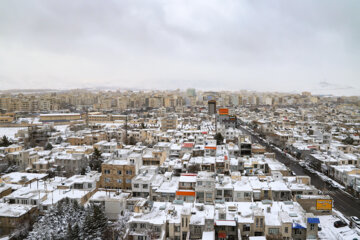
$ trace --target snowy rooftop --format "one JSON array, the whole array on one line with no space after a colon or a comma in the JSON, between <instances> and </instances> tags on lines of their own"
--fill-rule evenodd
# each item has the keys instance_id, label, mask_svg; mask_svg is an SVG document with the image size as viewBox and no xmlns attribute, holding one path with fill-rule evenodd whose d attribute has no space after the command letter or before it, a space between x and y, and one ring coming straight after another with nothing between
<instances>
[{"instance_id":1,"label":"snowy rooftop","mask_svg":"<svg viewBox=\"0 0 360 240\"><path fill-rule=\"evenodd\" d=\"M11 172L13 173L6 174L1 177L5 183L21 183L22 181L26 182L31 181L35 179L42 179L48 176L48 174L29 173L19 172Z\"/></svg>"},{"instance_id":2,"label":"snowy rooftop","mask_svg":"<svg viewBox=\"0 0 360 240\"><path fill-rule=\"evenodd\" d=\"M117 159L119 160L113 159L109 160L108 160L104 162L105 164L114 165L128 165L130 164L128 160L123 160Z\"/></svg>"},{"instance_id":3,"label":"snowy rooftop","mask_svg":"<svg viewBox=\"0 0 360 240\"><path fill-rule=\"evenodd\" d=\"M103 201L120 200L126 198L128 198L130 195L130 193L117 192L103 191L98 191L88 200L91 201Z\"/></svg>"},{"instance_id":4,"label":"snowy rooftop","mask_svg":"<svg viewBox=\"0 0 360 240\"><path fill-rule=\"evenodd\" d=\"M157 190L156 192L161 193L175 193L178 189L179 177L171 177L173 178L169 181L164 181Z\"/></svg>"},{"instance_id":5,"label":"snowy rooftop","mask_svg":"<svg viewBox=\"0 0 360 240\"><path fill-rule=\"evenodd\" d=\"M195 183L196 181L196 176L198 175L194 174L182 174L180 177L179 182L191 182Z\"/></svg>"},{"instance_id":6,"label":"snowy rooftop","mask_svg":"<svg viewBox=\"0 0 360 240\"><path fill-rule=\"evenodd\" d=\"M0 216L5 217L19 217L25 214L33 208L36 207L31 205L14 204L0 203Z\"/></svg>"}]
</instances>

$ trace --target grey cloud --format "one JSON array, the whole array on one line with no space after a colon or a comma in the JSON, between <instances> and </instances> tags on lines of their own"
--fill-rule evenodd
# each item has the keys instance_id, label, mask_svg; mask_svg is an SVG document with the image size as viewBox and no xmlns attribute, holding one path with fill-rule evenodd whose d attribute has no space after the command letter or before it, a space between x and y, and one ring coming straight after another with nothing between
<instances>
[{"instance_id":1,"label":"grey cloud","mask_svg":"<svg viewBox=\"0 0 360 240\"><path fill-rule=\"evenodd\" d=\"M89 0L85 1L19 1L5 0L0 2L0 63L3 67L0 73L22 82L24 86L31 87L36 83L46 88L60 87L65 88L110 84L121 87L173 88L189 87L238 90L239 89L291 91L296 90L301 91L306 90L323 91L325 84L314 87L313 84L325 78L336 85L341 80L341 86L328 86L327 90L337 89L339 94L358 94L360 71L357 66L360 61L360 28L359 1L348 1L342 2L331 0L309 1L246 1L228 0L172 1L160 0L150 1L142 0L102 1ZM12 83L9 81L0 88L12 88Z\"/></svg>"}]
</instances>

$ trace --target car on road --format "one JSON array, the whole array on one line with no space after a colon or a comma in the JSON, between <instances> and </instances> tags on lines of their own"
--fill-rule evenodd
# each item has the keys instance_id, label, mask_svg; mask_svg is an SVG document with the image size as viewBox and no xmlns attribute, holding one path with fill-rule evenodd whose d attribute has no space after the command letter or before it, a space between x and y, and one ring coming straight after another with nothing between
<instances>
[{"instance_id":1,"label":"car on road","mask_svg":"<svg viewBox=\"0 0 360 240\"><path fill-rule=\"evenodd\" d=\"M336 184L330 179L326 180L326 181L331 187L336 189L339 188L337 184Z\"/></svg>"},{"instance_id":2,"label":"car on road","mask_svg":"<svg viewBox=\"0 0 360 240\"><path fill-rule=\"evenodd\" d=\"M303 167L307 166L306 165L305 161L301 161L303 160L299 161L299 165Z\"/></svg>"},{"instance_id":3,"label":"car on road","mask_svg":"<svg viewBox=\"0 0 360 240\"><path fill-rule=\"evenodd\" d=\"M344 227L348 225L345 221L341 220L336 221L334 223L334 227L337 228Z\"/></svg>"},{"instance_id":4,"label":"car on road","mask_svg":"<svg viewBox=\"0 0 360 240\"><path fill-rule=\"evenodd\" d=\"M359 227L360 227L360 218L356 216L351 216L350 219L351 222L353 222L353 224Z\"/></svg>"},{"instance_id":5,"label":"car on road","mask_svg":"<svg viewBox=\"0 0 360 240\"><path fill-rule=\"evenodd\" d=\"M312 173L315 174L316 173L314 169L313 171L313 169L309 167L307 170Z\"/></svg>"}]
</instances>

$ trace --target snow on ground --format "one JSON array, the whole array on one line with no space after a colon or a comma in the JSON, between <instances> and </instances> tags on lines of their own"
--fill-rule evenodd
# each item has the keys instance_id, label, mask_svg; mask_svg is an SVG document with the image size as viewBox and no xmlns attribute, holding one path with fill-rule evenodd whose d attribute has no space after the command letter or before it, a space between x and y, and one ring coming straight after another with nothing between
<instances>
[{"instance_id":1,"label":"snow on ground","mask_svg":"<svg viewBox=\"0 0 360 240\"><path fill-rule=\"evenodd\" d=\"M295 161L299 161L297 159L290 154L288 153L286 153L286 155L290 160Z\"/></svg>"},{"instance_id":2,"label":"snow on ground","mask_svg":"<svg viewBox=\"0 0 360 240\"><path fill-rule=\"evenodd\" d=\"M66 128L70 125L55 125L54 128L62 133L65 133Z\"/></svg>"},{"instance_id":3,"label":"snow on ground","mask_svg":"<svg viewBox=\"0 0 360 240\"><path fill-rule=\"evenodd\" d=\"M35 118L20 118L15 122L18 123L31 123L36 124L41 123L39 118L37 117Z\"/></svg>"},{"instance_id":4,"label":"snow on ground","mask_svg":"<svg viewBox=\"0 0 360 240\"><path fill-rule=\"evenodd\" d=\"M317 171L314 172L319 176L319 177L323 179L323 181L331 181L333 185L334 185L343 190L345 189L345 187L339 183L323 174L324 173L321 173Z\"/></svg>"},{"instance_id":5,"label":"snow on ground","mask_svg":"<svg viewBox=\"0 0 360 240\"><path fill-rule=\"evenodd\" d=\"M308 170L313 173L318 175L324 182L331 182L331 184L337 187L342 190L346 189L345 188L345 187L336 181L327 176L320 172L315 170L312 168L307 164L306 163L305 168Z\"/></svg>"},{"instance_id":6,"label":"snow on ground","mask_svg":"<svg viewBox=\"0 0 360 240\"><path fill-rule=\"evenodd\" d=\"M346 220L343 215L339 212L335 210L333 210L334 215L330 215L318 216L320 220L321 231L318 232L319 239L332 239L345 240L360 239L360 235L358 235L358 233L356 229L352 229L348 226L337 228L334 227L334 222L338 220Z\"/></svg>"},{"instance_id":7,"label":"snow on ground","mask_svg":"<svg viewBox=\"0 0 360 240\"><path fill-rule=\"evenodd\" d=\"M282 152L284 152L278 147L276 147L275 145L273 146L277 151Z\"/></svg>"},{"instance_id":8,"label":"snow on ground","mask_svg":"<svg viewBox=\"0 0 360 240\"><path fill-rule=\"evenodd\" d=\"M27 128L21 127L0 127L0 137L4 136L5 135L9 138L13 139L15 138L15 134L20 130L25 129Z\"/></svg>"}]
</instances>

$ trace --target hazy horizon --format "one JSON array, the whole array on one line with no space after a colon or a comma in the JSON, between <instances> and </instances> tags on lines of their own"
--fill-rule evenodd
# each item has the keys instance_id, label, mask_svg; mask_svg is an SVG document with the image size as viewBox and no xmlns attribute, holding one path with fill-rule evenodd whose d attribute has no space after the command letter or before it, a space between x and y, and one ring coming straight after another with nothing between
<instances>
[{"instance_id":1,"label":"hazy horizon","mask_svg":"<svg viewBox=\"0 0 360 240\"><path fill-rule=\"evenodd\" d=\"M13 89L56 89L95 88L99 87L161 90L194 88L204 90L227 90L236 91L244 89L251 91L266 92L282 92L297 93L308 91L317 94L343 96L360 95L360 14L360 1L315 1L238 1L234 0L168 1L159 0L153 1L128 0L120 1L79 1L73 2L51 1L17 1L5 0L0 2L0 90Z\"/></svg>"}]
</instances>

